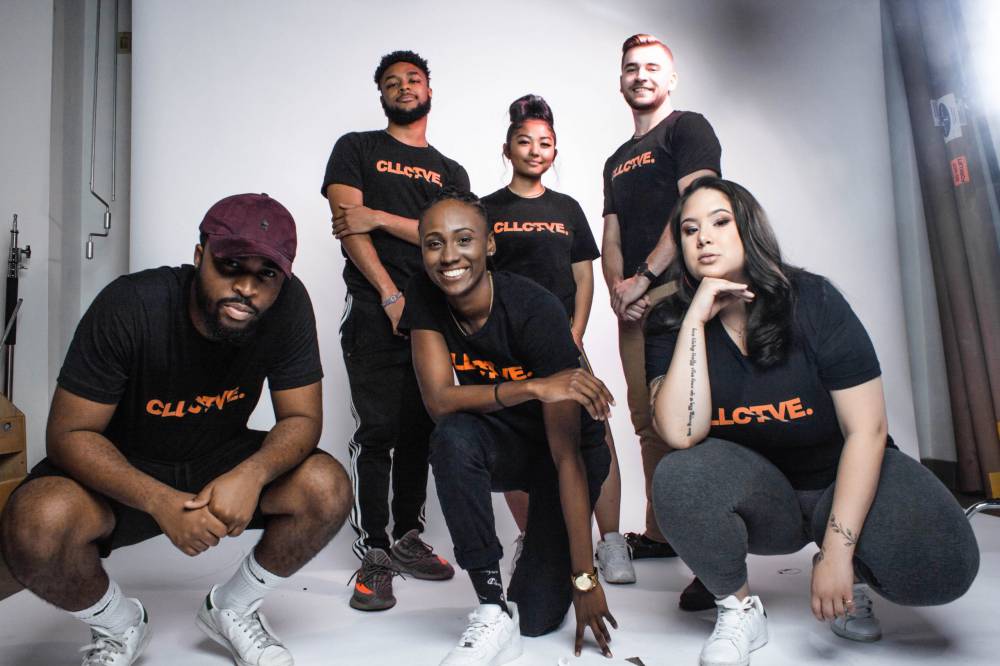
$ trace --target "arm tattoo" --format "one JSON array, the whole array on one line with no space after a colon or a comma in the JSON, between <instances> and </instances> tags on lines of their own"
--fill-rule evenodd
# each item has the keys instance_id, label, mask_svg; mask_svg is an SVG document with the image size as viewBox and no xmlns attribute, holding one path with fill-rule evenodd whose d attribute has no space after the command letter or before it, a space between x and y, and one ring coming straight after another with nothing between
<instances>
[{"instance_id":1,"label":"arm tattoo","mask_svg":"<svg viewBox=\"0 0 1000 666\"><path fill-rule=\"evenodd\" d=\"M857 544L858 535L848 527L846 527L837 522L835 515L831 513L829 523L830 527L834 532L842 535L845 538L844 545L849 547Z\"/></svg>"},{"instance_id":2,"label":"arm tattoo","mask_svg":"<svg viewBox=\"0 0 1000 666\"><path fill-rule=\"evenodd\" d=\"M690 367L690 387L688 409L687 436L692 436L692 426L695 415L695 393L696 361L696 328L691 328L691 338L689 350L691 355L689 363Z\"/></svg>"},{"instance_id":3,"label":"arm tattoo","mask_svg":"<svg viewBox=\"0 0 1000 666\"><path fill-rule=\"evenodd\" d=\"M665 375L660 375L652 380L649 385L650 407L650 414L652 419L655 420L656 406L656 400L659 392L665 379Z\"/></svg>"}]
</instances>

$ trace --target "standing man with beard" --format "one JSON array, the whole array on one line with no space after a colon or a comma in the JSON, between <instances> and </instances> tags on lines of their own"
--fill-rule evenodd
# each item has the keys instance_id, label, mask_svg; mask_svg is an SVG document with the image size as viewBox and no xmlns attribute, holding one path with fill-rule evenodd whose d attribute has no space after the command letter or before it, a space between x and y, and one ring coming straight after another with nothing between
<instances>
[{"instance_id":1,"label":"standing man with beard","mask_svg":"<svg viewBox=\"0 0 1000 666\"><path fill-rule=\"evenodd\" d=\"M399 571L428 581L453 578L454 568L421 540L428 473L428 443L433 424L424 407L413 369L409 341L397 329L406 302L402 294L411 275L423 270L417 227L418 212L445 184L467 191L470 183L465 169L427 144L426 130L432 95L427 62L412 51L396 51L382 57L374 76L388 124L385 130L347 133L336 142L328 162L321 191L333 212L333 230L347 259L343 273L348 292L341 330L341 341L357 428L349 444L355 501L349 520L358 537L352 549L362 560L350 605L359 610L386 610L395 604L391 582L392 574ZM392 490L392 543L386 533L390 518L389 486Z\"/></svg>"},{"instance_id":2,"label":"standing man with beard","mask_svg":"<svg viewBox=\"0 0 1000 666\"><path fill-rule=\"evenodd\" d=\"M657 525L650 497L652 475L662 457L671 450L653 429L645 374L644 325L647 311L677 288L664 282L663 274L676 249L665 225L679 196L697 177L720 174L721 147L709 122L698 113L674 110L669 96L678 82L671 50L653 35L639 34L629 37L622 45L620 90L634 117L634 134L607 161L604 168L604 234L602 248L602 266L610 292L611 305L619 319L619 346L627 387L627 400L635 432L639 436L646 487L647 504L644 534L628 533L626 537L633 559L676 556ZM681 595L681 607L687 610L714 608L712 596L697 579Z\"/></svg>"},{"instance_id":3,"label":"standing man with beard","mask_svg":"<svg viewBox=\"0 0 1000 666\"><path fill-rule=\"evenodd\" d=\"M99 294L79 324L58 378L47 425L47 455L12 495L0 522L0 546L12 574L29 590L91 626L91 640L82 663L129 666L149 642L148 615L140 601L126 597L100 564L111 551L164 533L184 553L193 557L246 529L264 529L263 536L226 583L211 588L196 615L199 628L246 666L286 666L293 659L258 611L264 596L312 558L340 530L350 505L350 485L342 465L317 447L322 426L321 369L313 310L304 286L290 271L296 251L295 223L285 207L266 195L242 194L215 203L204 218L193 266L163 267L120 277ZM269 432L249 430L246 424L268 379L276 422Z\"/></svg>"}]
</instances>

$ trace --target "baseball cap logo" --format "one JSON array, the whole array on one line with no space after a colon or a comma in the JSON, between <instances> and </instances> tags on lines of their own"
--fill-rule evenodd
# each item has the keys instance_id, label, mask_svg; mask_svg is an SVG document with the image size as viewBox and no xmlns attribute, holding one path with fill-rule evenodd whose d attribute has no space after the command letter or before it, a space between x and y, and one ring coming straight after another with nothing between
<instances>
[{"instance_id":1,"label":"baseball cap logo","mask_svg":"<svg viewBox=\"0 0 1000 666\"><path fill-rule=\"evenodd\" d=\"M260 223L260 228L265 231L267 231L269 227L269 222L265 219L263 219Z\"/></svg>"}]
</instances>

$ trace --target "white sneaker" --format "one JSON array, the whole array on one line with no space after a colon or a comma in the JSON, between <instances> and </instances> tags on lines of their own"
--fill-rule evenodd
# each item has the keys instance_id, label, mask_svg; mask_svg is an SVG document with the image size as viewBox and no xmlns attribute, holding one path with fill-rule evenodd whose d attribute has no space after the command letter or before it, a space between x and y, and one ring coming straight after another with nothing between
<instances>
[{"instance_id":1,"label":"white sneaker","mask_svg":"<svg viewBox=\"0 0 1000 666\"><path fill-rule=\"evenodd\" d=\"M516 604L507 602L513 617L507 615L498 604L482 604L469 615L469 624L463 633L457 646L453 648L441 663L441 666L499 666L516 659L523 653L519 625L519 619Z\"/></svg>"},{"instance_id":2,"label":"white sneaker","mask_svg":"<svg viewBox=\"0 0 1000 666\"><path fill-rule=\"evenodd\" d=\"M511 560L509 574L512 576L523 551L524 532L520 532L514 543L514 554Z\"/></svg>"},{"instance_id":3,"label":"white sneaker","mask_svg":"<svg viewBox=\"0 0 1000 666\"><path fill-rule=\"evenodd\" d=\"M596 553L599 570L607 583L618 584L636 583L636 575L624 537L618 532L606 533L603 539L598 542Z\"/></svg>"},{"instance_id":4,"label":"white sneaker","mask_svg":"<svg viewBox=\"0 0 1000 666\"><path fill-rule=\"evenodd\" d=\"M213 586L199 610L196 621L199 628L210 638L229 650L238 666L292 666L294 661L290 653L273 633L262 614L257 610L263 600L255 601L243 615L232 610L215 607L213 596L218 586Z\"/></svg>"},{"instance_id":5,"label":"white sneaker","mask_svg":"<svg viewBox=\"0 0 1000 666\"><path fill-rule=\"evenodd\" d=\"M766 614L758 596L748 596L742 601L731 595L717 602L717 618L714 630L702 649L700 656L700 666L748 666L750 652L759 648L768 642Z\"/></svg>"},{"instance_id":6,"label":"white sneaker","mask_svg":"<svg viewBox=\"0 0 1000 666\"><path fill-rule=\"evenodd\" d=\"M91 627L91 643L83 647L80 651L86 652L81 666L130 666L139 656L148 643L151 635L148 622L148 614L142 604L136 598L128 598L127 601L133 603L139 607L139 623L129 627L122 635L117 636L100 627Z\"/></svg>"},{"instance_id":7,"label":"white sneaker","mask_svg":"<svg viewBox=\"0 0 1000 666\"><path fill-rule=\"evenodd\" d=\"M849 611L846 617L838 617L831 624L831 630L837 635L846 639L865 642L871 642L879 640L882 636L880 622L874 615L872 601L867 593L867 585L859 583L853 586L853 605L849 606Z\"/></svg>"}]
</instances>

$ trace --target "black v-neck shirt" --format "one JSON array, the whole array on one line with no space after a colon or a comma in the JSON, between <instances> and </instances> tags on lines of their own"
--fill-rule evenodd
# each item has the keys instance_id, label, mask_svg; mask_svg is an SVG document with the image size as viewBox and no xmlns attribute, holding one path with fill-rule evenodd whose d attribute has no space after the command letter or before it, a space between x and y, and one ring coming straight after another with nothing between
<instances>
[{"instance_id":1,"label":"black v-neck shirt","mask_svg":"<svg viewBox=\"0 0 1000 666\"><path fill-rule=\"evenodd\" d=\"M477 331L467 334L460 330L449 311L445 296L424 272L414 276L406 290L406 306L398 328L404 330L419 329L437 331L444 337L460 385L489 385L551 376L565 369L580 367L579 351L572 339L567 315L555 296L528 278L500 271L493 273L494 294L492 308L485 324ZM491 413L531 441L546 441L541 402L534 400ZM581 447L603 445L604 425L594 419L581 407Z\"/></svg>"},{"instance_id":2,"label":"black v-neck shirt","mask_svg":"<svg viewBox=\"0 0 1000 666\"><path fill-rule=\"evenodd\" d=\"M803 271L791 275L795 304L793 320L793 345L785 362L763 370L742 354L716 316L704 327L713 415L709 436L729 440L759 452L782 471L796 489L822 489L834 482L844 440L829 391L851 388L881 375L880 366L868 333L842 295L826 278ZM666 373L682 330L646 335L646 372L649 381ZM686 403L675 408L686 410Z\"/></svg>"}]
</instances>

